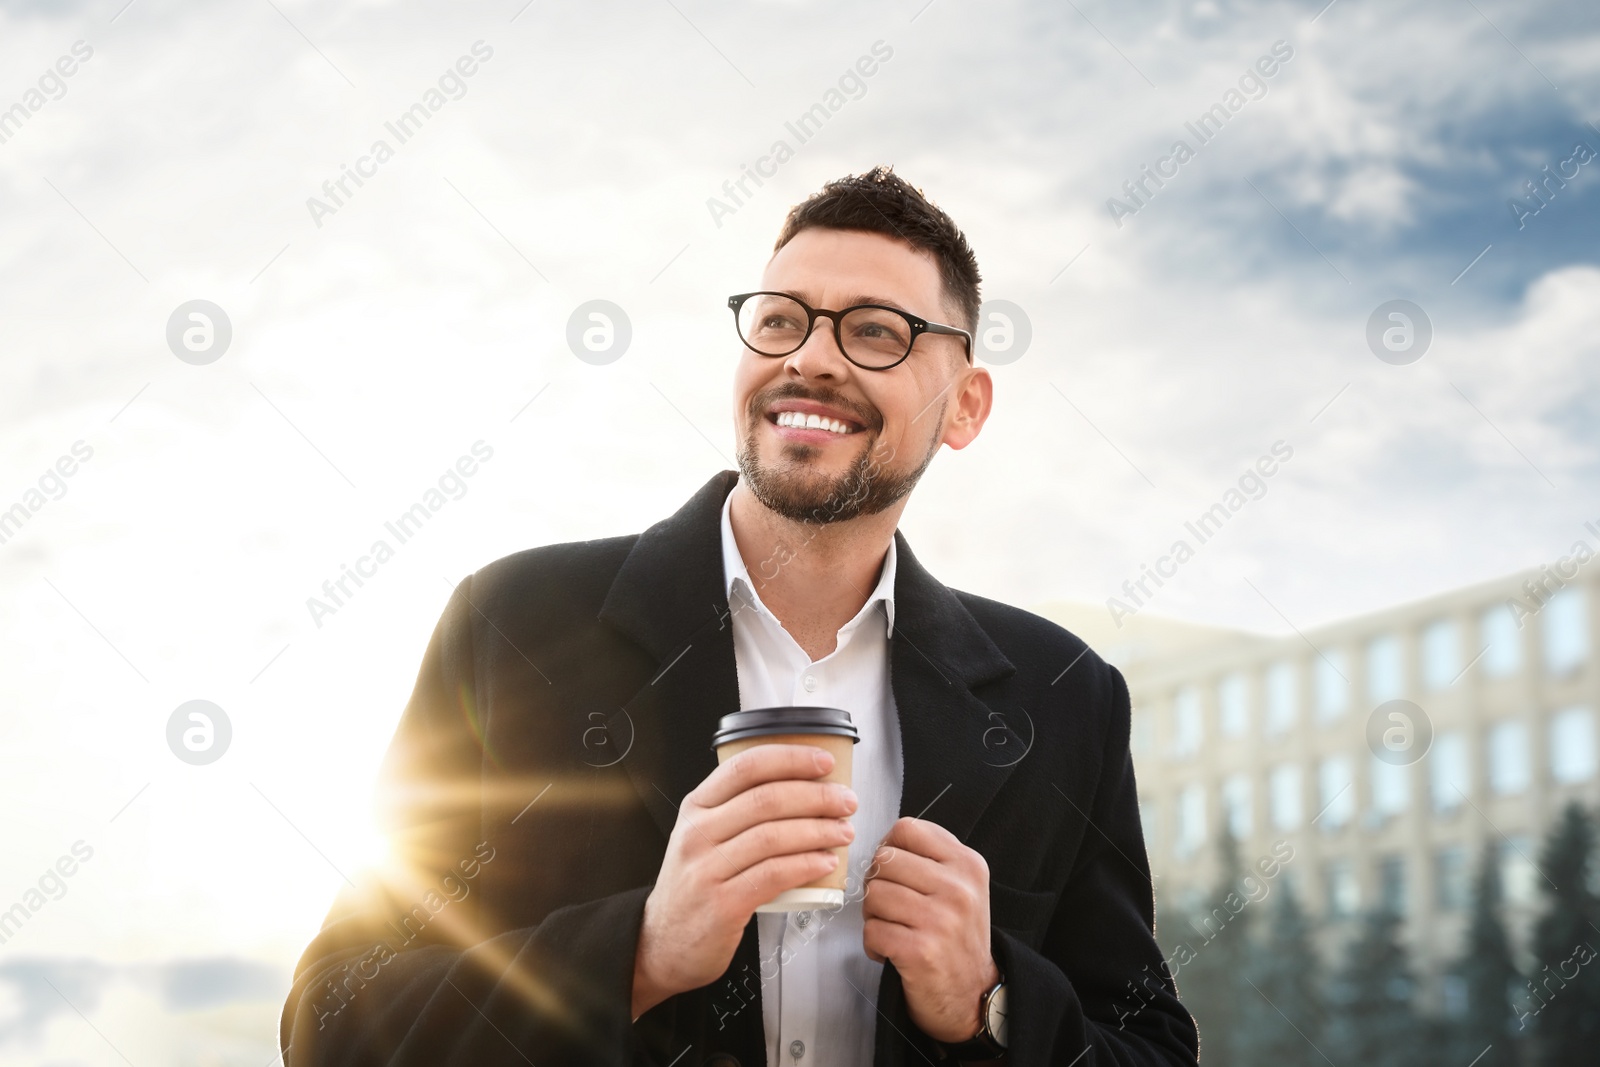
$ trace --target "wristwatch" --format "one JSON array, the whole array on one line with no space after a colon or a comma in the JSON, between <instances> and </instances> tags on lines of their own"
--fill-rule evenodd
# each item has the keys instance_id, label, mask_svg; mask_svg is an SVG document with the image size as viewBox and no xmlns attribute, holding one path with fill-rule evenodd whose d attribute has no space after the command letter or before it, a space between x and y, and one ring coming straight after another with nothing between
<instances>
[{"instance_id":1,"label":"wristwatch","mask_svg":"<svg viewBox=\"0 0 1600 1067\"><path fill-rule=\"evenodd\" d=\"M980 999L980 1028L975 1036L962 1042L953 1044L938 1042L940 1049L947 1058L963 1061L982 1061L1002 1058L1006 1052L1008 1035L1005 981L1003 973L996 985L984 993Z\"/></svg>"}]
</instances>

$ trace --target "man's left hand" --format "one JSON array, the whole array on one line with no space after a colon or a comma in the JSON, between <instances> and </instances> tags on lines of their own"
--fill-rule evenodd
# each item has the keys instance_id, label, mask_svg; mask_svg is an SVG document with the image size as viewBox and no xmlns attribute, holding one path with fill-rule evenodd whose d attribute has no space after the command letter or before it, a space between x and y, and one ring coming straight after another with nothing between
<instances>
[{"instance_id":1,"label":"man's left hand","mask_svg":"<svg viewBox=\"0 0 1600 1067\"><path fill-rule=\"evenodd\" d=\"M925 1034L941 1042L956 1043L972 1038L980 1029L979 1004L982 995L999 981L999 972L991 953L989 911L989 873L985 859L937 823L906 817L898 819L880 845L868 873L863 907L865 952L875 962L892 961L901 976L911 1019Z\"/></svg>"}]
</instances>

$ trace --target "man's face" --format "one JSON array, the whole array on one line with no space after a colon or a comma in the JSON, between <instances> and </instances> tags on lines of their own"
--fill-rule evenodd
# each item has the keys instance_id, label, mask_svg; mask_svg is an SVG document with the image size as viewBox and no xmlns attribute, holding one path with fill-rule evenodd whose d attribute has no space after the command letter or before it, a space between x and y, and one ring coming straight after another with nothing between
<instances>
[{"instance_id":1,"label":"man's face","mask_svg":"<svg viewBox=\"0 0 1600 1067\"><path fill-rule=\"evenodd\" d=\"M821 318L802 348L785 357L768 357L743 348L734 383L734 411L739 467L756 498L768 508L797 521L832 522L880 512L909 494L942 442L959 449L975 438L989 409L991 385L986 371L968 364L960 337L925 334L917 339L909 359L886 371L863 370L846 360L834 340L831 318ZM759 289L792 294L813 307L840 309L862 302L898 307L930 321L959 325L945 299L935 259L897 240L875 233L808 228L796 235L769 261ZM848 432L778 425L781 412L814 414L843 423Z\"/></svg>"}]
</instances>

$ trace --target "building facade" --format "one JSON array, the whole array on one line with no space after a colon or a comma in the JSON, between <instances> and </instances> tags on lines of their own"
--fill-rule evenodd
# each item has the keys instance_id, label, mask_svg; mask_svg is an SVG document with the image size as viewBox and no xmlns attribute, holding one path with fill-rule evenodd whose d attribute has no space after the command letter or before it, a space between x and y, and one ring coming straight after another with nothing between
<instances>
[{"instance_id":1,"label":"building facade","mask_svg":"<svg viewBox=\"0 0 1600 1067\"><path fill-rule=\"evenodd\" d=\"M1447 1012L1458 991L1436 978L1460 953L1475 871L1487 846L1500 866L1513 942L1525 953L1529 926L1541 903L1539 857L1543 837L1567 802L1600 803L1600 684L1595 633L1600 584L1572 561L1281 638L1217 630L1206 640L1186 623L1165 643L1159 622L1146 621L1137 639L1122 643L1107 633L1103 651L1127 676L1134 707L1132 742L1147 846L1162 922L1182 923L1200 907L1220 878L1219 835L1231 832L1247 868L1289 843L1294 853L1278 877L1319 924L1323 953L1337 953L1357 916L1381 904L1398 911L1429 1002ZM1084 629L1083 609L1045 610L1073 629Z\"/></svg>"}]
</instances>

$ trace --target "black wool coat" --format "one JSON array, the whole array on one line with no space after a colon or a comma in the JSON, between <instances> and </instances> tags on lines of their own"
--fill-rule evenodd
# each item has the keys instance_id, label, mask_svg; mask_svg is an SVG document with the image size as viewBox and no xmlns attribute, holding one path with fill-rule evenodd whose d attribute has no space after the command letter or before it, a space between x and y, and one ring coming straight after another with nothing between
<instances>
[{"instance_id":1,"label":"black wool coat","mask_svg":"<svg viewBox=\"0 0 1600 1067\"><path fill-rule=\"evenodd\" d=\"M737 476L722 471L673 515L641 534L531 549L487 565L457 586L434 633L385 762L380 793L400 866L347 887L300 962L280 1027L286 1065L737 1065L765 1063L757 929L753 917L724 977L630 1019L632 970L642 915L682 799L717 766L710 739L717 718L740 707L721 556L719 511ZM1130 701L1122 676L1063 628L1018 608L947 588L925 571L897 531L896 618L889 661L903 750L902 816L922 814L983 855L990 869L992 948L1009 990L1010 1064L1085 1067L1196 1064L1196 1028L1177 998L1153 936L1152 892L1129 753ZM939 1050L910 1020L899 976L889 963L878 987L874 1067L939 1063Z\"/></svg>"}]
</instances>

